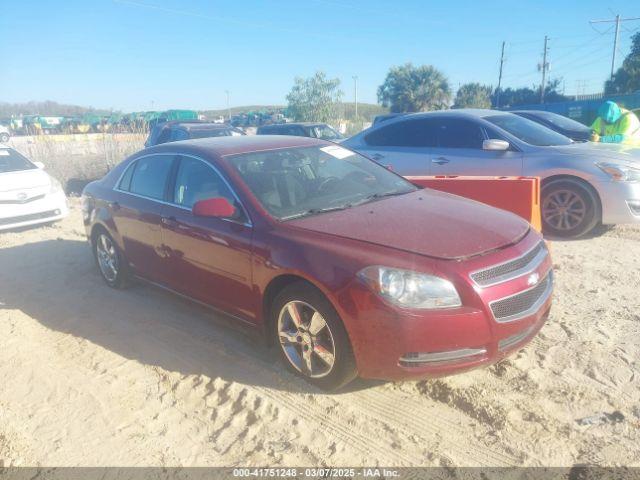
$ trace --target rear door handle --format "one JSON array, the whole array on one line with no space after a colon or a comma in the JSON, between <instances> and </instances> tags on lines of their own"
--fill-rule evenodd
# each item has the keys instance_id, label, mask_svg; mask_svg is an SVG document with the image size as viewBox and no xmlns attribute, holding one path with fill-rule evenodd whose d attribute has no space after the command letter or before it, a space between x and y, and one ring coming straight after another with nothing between
<instances>
[{"instance_id":1,"label":"rear door handle","mask_svg":"<svg viewBox=\"0 0 640 480\"><path fill-rule=\"evenodd\" d=\"M379 153L376 153L371 156L371 158L374 160L380 160L384 158L384 155L383 155Z\"/></svg>"},{"instance_id":2,"label":"rear door handle","mask_svg":"<svg viewBox=\"0 0 640 480\"><path fill-rule=\"evenodd\" d=\"M444 157L437 157L439 158L432 159L432 163L440 165L442 165L446 164L450 162L450 160Z\"/></svg>"},{"instance_id":3,"label":"rear door handle","mask_svg":"<svg viewBox=\"0 0 640 480\"><path fill-rule=\"evenodd\" d=\"M116 201L115 201L107 203L112 210L118 210L120 208L120 204Z\"/></svg>"}]
</instances>

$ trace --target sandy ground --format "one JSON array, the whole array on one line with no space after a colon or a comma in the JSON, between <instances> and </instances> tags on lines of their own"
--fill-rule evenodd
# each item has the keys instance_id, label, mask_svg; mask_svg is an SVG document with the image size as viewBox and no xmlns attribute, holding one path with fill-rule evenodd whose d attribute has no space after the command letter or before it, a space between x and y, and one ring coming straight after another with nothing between
<instances>
[{"instance_id":1,"label":"sandy ground","mask_svg":"<svg viewBox=\"0 0 640 480\"><path fill-rule=\"evenodd\" d=\"M579 463L640 466L640 227L620 227L588 240L552 243L558 283L550 320L530 346L496 366L445 379L394 384L359 381L350 391L331 395L323 394L282 370L275 357L258 342L227 327L207 311L150 286L138 285L127 291L112 291L99 277L83 234L77 200L69 217L56 225L0 235L0 465L91 466L228 466L243 465L298 466L339 465L436 466L574 465ZM610 415L583 426L578 420L604 413Z\"/></svg>"}]
</instances>

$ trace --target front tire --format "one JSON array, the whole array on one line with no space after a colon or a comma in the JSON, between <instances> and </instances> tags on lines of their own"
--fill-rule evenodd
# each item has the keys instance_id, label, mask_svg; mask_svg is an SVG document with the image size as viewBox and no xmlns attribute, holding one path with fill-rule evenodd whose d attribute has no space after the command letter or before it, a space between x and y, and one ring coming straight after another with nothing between
<instances>
[{"instance_id":1,"label":"front tire","mask_svg":"<svg viewBox=\"0 0 640 480\"><path fill-rule=\"evenodd\" d=\"M541 208L543 231L547 234L563 238L578 238L592 231L600 220L599 205L596 195L590 187L578 180L566 179L558 179L545 184L542 189L542 210Z\"/></svg>"},{"instance_id":2,"label":"front tire","mask_svg":"<svg viewBox=\"0 0 640 480\"><path fill-rule=\"evenodd\" d=\"M277 295L271 309L271 335L282 360L289 369L310 383L324 390L337 390L351 381L357 376L356 363L348 336L342 321L332 305L323 294L309 284L298 282L288 286Z\"/></svg>"},{"instance_id":3,"label":"front tire","mask_svg":"<svg viewBox=\"0 0 640 480\"><path fill-rule=\"evenodd\" d=\"M10 135L6 133L2 133L1 135L0 133L0 143L6 143L9 141L10 137Z\"/></svg>"},{"instance_id":4,"label":"front tire","mask_svg":"<svg viewBox=\"0 0 640 480\"><path fill-rule=\"evenodd\" d=\"M93 253L100 273L103 279L110 287L120 289L127 288L130 276L127 262L124 256L113 239L104 229L100 229L96 234L93 243Z\"/></svg>"}]
</instances>

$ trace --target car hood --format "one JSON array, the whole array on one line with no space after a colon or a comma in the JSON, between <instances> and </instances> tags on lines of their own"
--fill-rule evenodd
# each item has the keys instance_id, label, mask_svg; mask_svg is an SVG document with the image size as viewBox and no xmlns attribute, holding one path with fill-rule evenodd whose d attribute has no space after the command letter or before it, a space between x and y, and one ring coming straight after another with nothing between
<instances>
[{"instance_id":1,"label":"car hood","mask_svg":"<svg viewBox=\"0 0 640 480\"><path fill-rule=\"evenodd\" d=\"M34 189L46 189L50 188L51 182L49 175L41 169L32 169L14 172L0 173L0 192L27 191Z\"/></svg>"},{"instance_id":2,"label":"car hood","mask_svg":"<svg viewBox=\"0 0 640 480\"><path fill-rule=\"evenodd\" d=\"M319 232L393 248L425 256L446 259L459 259L483 254L517 242L526 235L530 227L528 223L512 213L457 196L425 188L408 194L376 201L344 210L331 212L289 221L287 224L315 232Z\"/></svg>"},{"instance_id":3,"label":"car hood","mask_svg":"<svg viewBox=\"0 0 640 480\"><path fill-rule=\"evenodd\" d=\"M609 144L589 142L567 145L548 147L552 151L560 154L576 156L577 155L588 157L594 160L606 160L627 162L640 163L640 148L622 144Z\"/></svg>"}]
</instances>

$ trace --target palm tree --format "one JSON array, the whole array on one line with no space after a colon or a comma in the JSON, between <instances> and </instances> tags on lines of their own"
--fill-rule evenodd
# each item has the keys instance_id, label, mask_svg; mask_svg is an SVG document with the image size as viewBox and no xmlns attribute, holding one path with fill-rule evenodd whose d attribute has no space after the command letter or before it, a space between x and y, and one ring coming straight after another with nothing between
<instances>
[{"instance_id":1,"label":"palm tree","mask_svg":"<svg viewBox=\"0 0 640 480\"><path fill-rule=\"evenodd\" d=\"M431 65L426 65L415 67L410 63L401 66L393 67L389 71L384 82L378 89L378 101L384 106L390 108L391 112L415 112L442 109L448 107L451 101L451 91L448 80L444 74Z\"/></svg>"}]
</instances>

